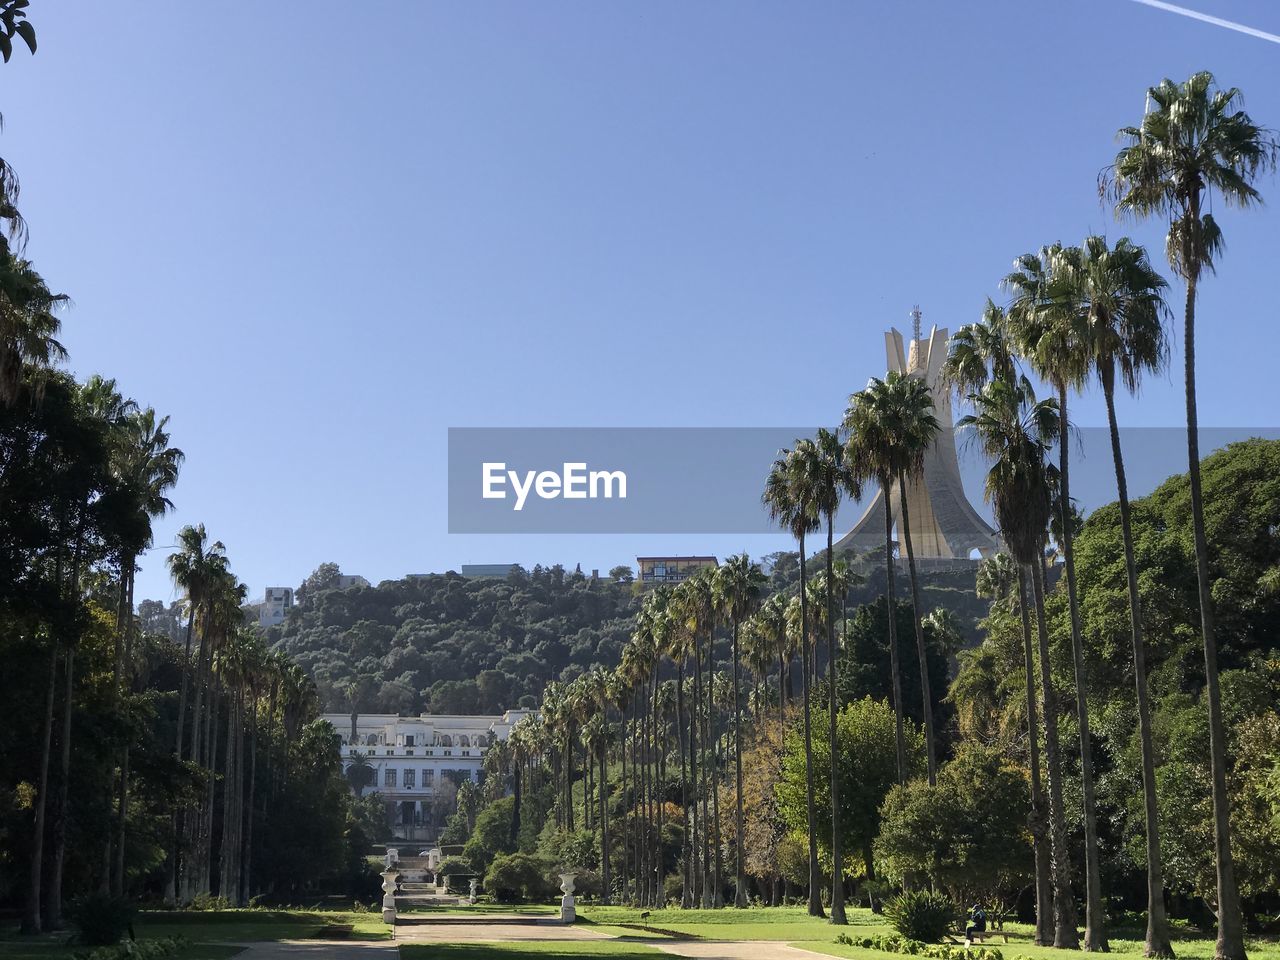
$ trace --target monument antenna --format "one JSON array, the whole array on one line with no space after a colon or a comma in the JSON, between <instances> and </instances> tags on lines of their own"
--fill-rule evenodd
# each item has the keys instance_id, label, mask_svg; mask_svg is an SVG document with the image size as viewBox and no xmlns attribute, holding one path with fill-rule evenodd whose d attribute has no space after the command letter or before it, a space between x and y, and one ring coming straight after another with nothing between
<instances>
[{"instance_id":1,"label":"monument antenna","mask_svg":"<svg viewBox=\"0 0 1280 960\"><path fill-rule=\"evenodd\" d=\"M913 337L913 341L920 341L922 337L922 312L918 304L913 306L910 315L912 321Z\"/></svg>"}]
</instances>

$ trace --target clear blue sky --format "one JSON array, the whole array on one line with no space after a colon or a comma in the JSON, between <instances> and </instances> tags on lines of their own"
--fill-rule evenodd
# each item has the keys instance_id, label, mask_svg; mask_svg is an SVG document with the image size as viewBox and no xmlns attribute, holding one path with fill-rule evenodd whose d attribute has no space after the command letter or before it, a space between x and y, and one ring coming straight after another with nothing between
<instances>
[{"instance_id":1,"label":"clear blue sky","mask_svg":"<svg viewBox=\"0 0 1280 960\"><path fill-rule=\"evenodd\" d=\"M1244 91L1255 120L1280 127L1280 45L1121 0L1044 3L273 3L234 7L185 3L35 3L30 8L41 48L0 67L1 153L21 174L31 257L53 286L75 299L64 326L75 372L115 375L127 393L167 414L188 462L155 542L168 545L180 524L204 521L256 596L266 584L295 584L324 559L375 580L477 562L557 562L604 568L643 553L781 549L779 537L449 537L444 502L446 428L483 425L770 425L836 423L849 393L884 371L882 331L920 302L928 322L953 328L974 318L1015 254L1047 242L1127 232L1162 252L1162 229L1116 224L1096 199L1096 175L1115 153L1114 129L1140 119L1147 85L1207 67ZM1228 253L1202 291L1200 357L1202 422L1221 425L1274 425L1278 213L1223 214ZM1182 420L1178 346L1173 374L1121 409L1128 424L1173 425ZM1200 10L1280 34L1280 9L1264 0L1185 0ZM144 561L137 597L174 597L157 550ZM1076 403L1079 423L1103 423L1098 398Z\"/></svg>"}]
</instances>

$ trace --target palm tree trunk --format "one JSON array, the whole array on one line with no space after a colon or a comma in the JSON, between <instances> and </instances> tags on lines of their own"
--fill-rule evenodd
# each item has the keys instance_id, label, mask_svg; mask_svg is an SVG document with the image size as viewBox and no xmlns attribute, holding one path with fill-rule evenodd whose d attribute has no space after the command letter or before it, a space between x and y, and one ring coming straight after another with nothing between
<instances>
[{"instance_id":1,"label":"palm tree trunk","mask_svg":"<svg viewBox=\"0 0 1280 960\"><path fill-rule=\"evenodd\" d=\"M907 556L909 577L912 599L912 616L921 678L922 712L925 728L928 782L932 787L936 782L936 747L931 690L927 653L923 633L917 574L910 528L905 476L900 474L898 480L901 511L900 532Z\"/></svg>"},{"instance_id":2,"label":"palm tree trunk","mask_svg":"<svg viewBox=\"0 0 1280 960\"><path fill-rule=\"evenodd\" d=\"M831 923L838 925L847 925L843 879L843 859L840 814L840 794L837 739L837 666L833 607L834 591L833 558L833 513L827 513L826 583L827 617L827 647L828 657L827 672L828 692L830 781L832 845L832 886Z\"/></svg>"},{"instance_id":3,"label":"palm tree trunk","mask_svg":"<svg viewBox=\"0 0 1280 960\"><path fill-rule=\"evenodd\" d=\"M1059 470L1062 540L1065 562L1076 695L1076 708L1079 730L1085 847L1086 913L1084 949L1088 951L1109 951L1101 886L1101 870L1097 839L1095 786L1087 695L1087 675L1085 666L1074 561L1070 503L1068 417L1066 384L1061 384L1058 391L1059 414L1063 429L1059 450Z\"/></svg>"},{"instance_id":4,"label":"palm tree trunk","mask_svg":"<svg viewBox=\"0 0 1280 960\"><path fill-rule=\"evenodd\" d=\"M1130 605L1131 629L1141 748L1146 835L1148 916L1144 952L1146 957L1172 958L1174 954L1169 936L1163 894L1163 868L1159 834L1154 755L1140 597L1131 523L1131 509L1114 401L1114 371L1107 375L1104 371L1103 384L1117 485Z\"/></svg>"},{"instance_id":5,"label":"palm tree trunk","mask_svg":"<svg viewBox=\"0 0 1280 960\"><path fill-rule=\"evenodd\" d=\"M678 740L681 786L681 804L683 833L681 852L682 874L681 908L689 909L692 905L692 870L691 865L692 843L692 827L689 807L688 776L686 753L685 709L684 702L684 662L681 658L677 663L677 707L676 728Z\"/></svg>"},{"instance_id":6,"label":"palm tree trunk","mask_svg":"<svg viewBox=\"0 0 1280 960\"><path fill-rule=\"evenodd\" d=\"M245 824L242 881L240 901L242 905L248 905L254 894L252 879L253 834L256 786L258 716L256 692L251 699L251 720L249 746L250 763L248 797ZM515 816L518 822L518 800Z\"/></svg>"},{"instance_id":7,"label":"palm tree trunk","mask_svg":"<svg viewBox=\"0 0 1280 960\"><path fill-rule=\"evenodd\" d=\"M712 869L712 847L714 840L711 803L713 778L717 776L716 757L712 735L712 700L716 686L716 669L714 665L714 653L716 649L716 627L713 623L707 632L707 682L704 686L703 699L703 714L701 718L701 744L703 748L703 845L703 899L701 903L706 908L716 905L716 894Z\"/></svg>"},{"instance_id":8,"label":"palm tree trunk","mask_svg":"<svg viewBox=\"0 0 1280 960\"><path fill-rule=\"evenodd\" d=\"M698 805L701 794L699 774L699 752L701 748L700 726L701 696L701 657L696 630L692 636L692 654L694 665L694 687L689 719L689 740L690 782L694 790L690 810L691 823L690 848L691 906L702 903L702 890L701 851L704 845L703 833L705 821L700 818Z\"/></svg>"},{"instance_id":9,"label":"palm tree trunk","mask_svg":"<svg viewBox=\"0 0 1280 960\"><path fill-rule=\"evenodd\" d=\"M120 768L119 789L115 835L115 859L112 876L112 894L117 897L123 897L125 889L125 864L130 758L130 743L127 739L123 748ZM128 588L126 610L126 628L123 658L125 664L132 663L134 578L135 572L132 559L128 566ZM122 669L117 678L117 688L122 698L131 693L132 673L126 680Z\"/></svg>"},{"instance_id":10,"label":"palm tree trunk","mask_svg":"<svg viewBox=\"0 0 1280 960\"><path fill-rule=\"evenodd\" d=\"M1209 716L1215 856L1218 900L1217 908L1218 932L1215 953L1216 960L1246 960L1243 922L1230 842L1229 802L1226 783L1226 744L1220 697L1216 642L1201 483L1195 369L1195 315L1197 276L1193 273L1187 284L1184 332L1185 354L1185 382L1189 476L1200 610L1206 672L1206 694ZM1193 192L1191 209L1193 223L1200 225L1199 194Z\"/></svg>"},{"instance_id":11,"label":"palm tree trunk","mask_svg":"<svg viewBox=\"0 0 1280 960\"><path fill-rule=\"evenodd\" d=\"M630 740L625 699L620 705L622 735L619 746L621 768L620 783L620 794L622 814L622 899L624 904L630 902L630 858L629 845L630 837L629 792L627 773L627 747Z\"/></svg>"},{"instance_id":12,"label":"palm tree trunk","mask_svg":"<svg viewBox=\"0 0 1280 960\"><path fill-rule=\"evenodd\" d=\"M46 931L60 929L63 925L63 911L62 894L67 832L70 813L69 802L72 718L74 699L74 676L75 648L71 641L68 645L64 658L64 675L63 706L58 785L52 831L53 848L48 880L47 896L44 901L44 927Z\"/></svg>"},{"instance_id":13,"label":"palm tree trunk","mask_svg":"<svg viewBox=\"0 0 1280 960\"><path fill-rule=\"evenodd\" d=\"M743 718L740 699L740 671L739 626L738 620L735 615L732 626L732 643L735 726L734 736L736 789L735 806L735 907L744 908L748 905L745 887L745 874L743 866L744 822L743 810L742 741Z\"/></svg>"},{"instance_id":14,"label":"palm tree trunk","mask_svg":"<svg viewBox=\"0 0 1280 960\"><path fill-rule=\"evenodd\" d=\"M809 869L808 914L817 917L825 917L820 891L821 881L816 844L816 819L814 789L814 770L811 731L811 699L809 662L810 654L808 635L807 574L805 547L805 538L802 531L799 538L799 554L801 575L799 589L801 616L801 625L803 721L806 773L806 787Z\"/></svg>"},{"instance_id":15,"label":"palm tree trunk","mask_svg":"<svg viewBox=\"0 0 1280 960\"><path fill-rule=\"evenodd\" d=\"M55 641L51 646L50 664L47 684L38 791L35 804L28 892L21 929L24 934L38 934L42 932L41 894L43 882L43 853L46 817L54 706L59 648Z\"/></svg>"},{"instance_id":16,"label":"palm tree trunk","mask_svg":"<svg viewBox=\"0 0 1280 960\"><path fill-rule=\"evenodd\" d=\"M1052 890L1050 860L1046 828L1047 824L1046 807L1041 774L1039 731L1033 647L1028 588L1028 564L1018 563L1019 604L1023 631L1026 705L1031 781L1031 809L1029 817L1029 826L1033 839L1036 899L1035 943L1039 946L1048 946L1051 942Z\"/></svg>"},{"instance_id":17,"label":"palm tree trunk","mask_svg":"<svg viewBox=\"0 0 1280 960\"><path fill-rule=\"evenodd\" d=\"M892 545L891 484L887 479L882 482L882 500L885 512L886 596L887 625L892 687L895 716L895 734L897 757L897 769L899 784L906 785L906 751L903 712L903 701L897 636L894 559Z\"/></svg>"},{"instance_id":18,"label":"palm tree trunk","mask_svg":"<svg viewBox=\"0 0 1280 960\"><path fill-rule=\"evenodd\" d=\"M1075 906L1070 883L1071 871L1063 795L1061 756L1058 731L1058 706L1051 675L1048 634L1044 606L1044 581L1043 564L1038 560L1034 565L1033 573L1039 644L1040 675L1045 732L1045 757L1049 790L1049 806L1054 912L1054 948L1079 949Z\"/></svg>"},{"instance_id":19,"label":"palm tree trunk","mask_svg":"<svg viewBox=\"0 0 1280 960\"><path fill-rule=\"evenodd\" d=\"M605 727L600 748L599 765L599 818L601 833L601 851L602 885L601 904L611 905L611 874L608 813L607 806L608 782L607 764L608 752L607 709L604 711Z\"/></svg>"},{"instance_id":20,"label":"palm tree trunk","mask_svg":"<svg viewBox=\"0 0 1280 960\"><path fill-rule=\"evenodd\" d=\"M655 668L654 685L655 723L655 735L657 755L657 769L655 797L655 808L656 818L655 841L654 906L660 906L664 904L665 865L663 840L664 802L666 775L666 746L665 727L661 705L658 700L659 685L656 666Z\"/></svg>"}]
</instances>

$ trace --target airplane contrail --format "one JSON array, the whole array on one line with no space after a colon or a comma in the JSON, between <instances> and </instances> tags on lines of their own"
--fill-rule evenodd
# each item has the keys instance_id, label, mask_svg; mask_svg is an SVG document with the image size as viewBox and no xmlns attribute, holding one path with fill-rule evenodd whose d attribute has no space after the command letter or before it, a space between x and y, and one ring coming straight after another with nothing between
<instances>
[{"instance_id":1,"label":"airplane contrail","mask_svg":"<svg viewBox=\"0 0 1280 960\"><path fill-rule=\"evenodd\" d=\"M1132 0L1134 2L1221 27L1261 39L1280 44L1280 35L1267 32L1236 22L1224 19L1158 0Z\"/></svg>"}]
</instances>

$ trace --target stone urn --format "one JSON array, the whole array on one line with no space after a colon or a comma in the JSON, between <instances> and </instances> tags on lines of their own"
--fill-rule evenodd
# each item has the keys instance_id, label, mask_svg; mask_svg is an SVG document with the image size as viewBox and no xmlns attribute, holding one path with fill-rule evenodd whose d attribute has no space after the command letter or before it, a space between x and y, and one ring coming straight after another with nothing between
<instances>
[{"instance_id":1,"label":"stone urn","mask_svg":"<svg viewBox=\"0 0 1280 960\"><path fill-rule=\"evenodd\" d=\"M382 905L382 917L384 922L392 926L396 923L397 912L395 896L398 884L398 871L389 868L381 874L383 879L382 888L384 895Z\"/></svg>"},{"instance_id":2,"label":"stone urn","mask_svg":"<svg viewBox=\"0 0 1280 960\"><path fill-rule=\"evenodd\" d=\"M469 882L469 890L468 903L471 905L476 905L478 898L478 889L479 879L472 877Z\"/></svg>"},{"instance_id":3,"label":"stone urn","mask_svg":"<svg viewBox=\"0 0 1280 960\"><path fill-rule=\"evenodd\" d=\"M560 888L563 894L561 905L561 922L565 924L573 924L576 920L576 914L575 901L573 895L576 872L571 871L560 874L561 884Z\"/></svg>"}]
</instances>

